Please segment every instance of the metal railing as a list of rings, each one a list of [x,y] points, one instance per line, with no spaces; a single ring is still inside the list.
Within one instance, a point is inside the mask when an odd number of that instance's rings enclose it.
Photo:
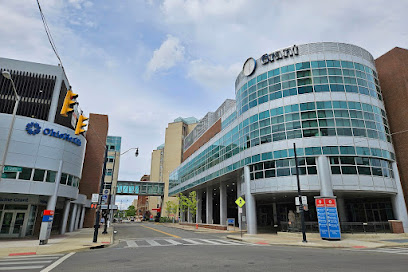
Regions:
[[[340,228],[342,233],[391,233],[391,230],[389,222],[340,222]],[[300,222],[296,223],[280,222],[280,231],[287,232],[301,232],[301,226]],[[311,222],[305,222],[307,232],[319,232],[318,222],[309,221]]]

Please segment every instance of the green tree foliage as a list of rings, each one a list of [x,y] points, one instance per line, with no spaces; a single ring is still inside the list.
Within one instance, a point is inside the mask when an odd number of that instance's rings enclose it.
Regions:
[[[135,216],[136,212],[135,208],[132,204],[131,206],[129,206],[125,213],[126,213],[126,216]]]
[[[194,220],[197,210],[197,206],[196,191],[193,191],[189,193],[188,197],[180,193],[178,197],[179,203],[180,208],[181,212],[185,212],[185,211],[189,210],[192,217]]]

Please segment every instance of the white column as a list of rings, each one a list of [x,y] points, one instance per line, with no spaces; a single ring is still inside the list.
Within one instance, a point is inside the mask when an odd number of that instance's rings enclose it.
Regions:
[[[247,231],[248,234],[257,234],[256,208],[255,197],[251,194],[250,181],[250,173],[249,166],[244,166],[244,177],[246,188],[245,198],[246,204],[245,202],[246,209]]]
[[[190,223],[191,223],[191,216],[190,207],[188,207],[187,212],[187,222]]]
[[[241,216],[239,213],[238,216],[239,226],[240,230],[246,228],[246,220],[244,223],[243,218],[239,218],[241,217],[239,216],[247,218],[246,217],[246,208],[245,205],[242,209],[242,211]],[[241,175],[239,175],[236,181],[237,186],[236,191],[237,191],[237,195],[236,199],[238,199],[240,197],[242,197],[242,192],[241,187],[243,183],[243,176]],[[242,221],[242,225],[241,223]]]
[[[82,210],[80,222],[79,228],[82,229],[83,227],[84,219],[86,210],[85,205],[82,207]]]
[[[213,191],[211,187],[207,187],[206,190],[206,223],[208,224],[212,224],[213,222]]]
[[[197,209],[196,210],[196,223],[202,223],[202,191],[200,190],[196,190]]]
[[[63,162],[64,161],[60,160],[59,169],[55,180],[54,189],[53,195],[49,197],[46,210],[50,210],[55,211],[58,195],[58,190],[62,173]],[[48,243],[48,239],[50,235],[50,231],[52,228],[53,221],[49,222],[42,222],[41,225],[39,238],[40,242],[40,246]]]
[[[226,225],[227,217],[227,188],[225,183],[221,183],[220,186],[220,225]]]
[[[67,224],[69,215],[70,207],[70,201],[71,200],[67,199],[64,204],[64,208],[62,221],[61,223],[60,234],[64,234],[66,231]]]
[[[70,232],[74,231],[75,224],[77,212],[77,204],[73,204],[73,208],[71,214],[70,220],[69,231]]]
[[[320,187],[320,196],[330,197],[334,196],[331,178],[331,171],[329,161],[327,157],[325,156],[319,156],[317,159],[317,166],[321,189]]]
[[[392,165],[394,176],[395,181],[397,189],[397,195],[396,195],[392,197],[393,205],[394,212],[397,219],[402,221],[405,234],[406,233],[408,233],[408,218],[407,209],[404,197],[399,174],[396,162],[393,162]]]
[[[75,227],[74,227],[76,231],[79,228],[80,220],[82,209],[82,205],[78,204],[77,211],[77,213],[75,223]]]

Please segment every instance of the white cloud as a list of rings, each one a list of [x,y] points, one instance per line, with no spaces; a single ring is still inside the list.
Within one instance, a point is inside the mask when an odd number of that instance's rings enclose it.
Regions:
[[[167,70],[171,68],[184,59],[185,48],[180,42],[178,38],[168,35],[166,40],[161,44],[160,48],[154,51],[153,56],[147,65],[147,76],[150,76],[152,74],[161,70]]]
[[[232,64],[226,67],[220,64],[210,64],[201,59],[190,61],[189,67],[188,76],[196,81],[207,90],[210,90],[215,92],[224,91],[228,89],[233,91],[235,79],[238,74],[242,68],[242,64],[238,63]]]

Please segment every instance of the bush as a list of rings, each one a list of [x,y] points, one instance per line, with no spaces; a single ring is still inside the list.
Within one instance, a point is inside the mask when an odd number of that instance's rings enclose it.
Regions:
[[[160,223],[172,223],[173,222],[173,218],[171,217],[161,217],[160,219]]]

